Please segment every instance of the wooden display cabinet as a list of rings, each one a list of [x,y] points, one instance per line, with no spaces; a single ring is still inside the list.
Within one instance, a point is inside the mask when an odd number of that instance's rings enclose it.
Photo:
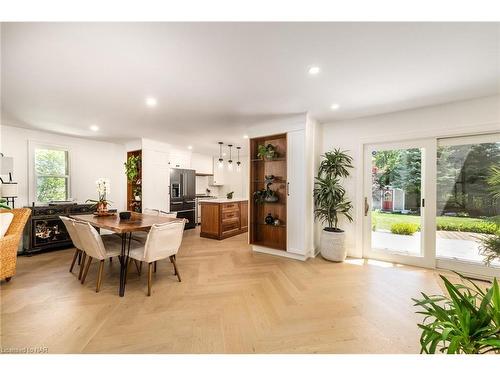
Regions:
[[[288,192],[287,173],[287,134],[275,135],[250,139],[250,146],[251,163],[250,168],[250,186],[249,190],[250,194],[250,243],[254,245],[261,246],[283,251],[287,251],[287,196]],[[254,197],[254,193],[266,187],[265,176],[273,175],[275,177],[270,189],[274,191],[278,198],[277,202],[257,202]],[[258,145],[274,145],[278,155],[275,158],[270,160],[257,158]],[[265,219],[268,214],[279,220],[279,225],[270,224],[266,224]]]
[[[141,161],[138,168],[138,178],[134,181],[129,181],[127,178],[127,202],[126,204],[127,210],[137,212],[142,212],[142,150],[131,151],[127,152],[127,161],[130,156],[137,156],[141,157]],[[136,200],[134,196],[134,190],[139,184],[141,188],[141,200]]]

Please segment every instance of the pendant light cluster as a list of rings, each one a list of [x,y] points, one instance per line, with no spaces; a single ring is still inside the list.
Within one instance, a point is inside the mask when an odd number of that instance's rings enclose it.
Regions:
[[[232,158],[232,149],[234,145],[230,144],[226,145],[229,149],[229,158],[227,161],[228,170],[232,172],[234,165]],[[224,162],[222,148],[224,144],[223,142],[218,142],[219,146],[219,153],[218,166],[221,170],[224,166]],[[236,171],[239,172],[241,171],[240,152],[241,148],[240,146],[236,146],[237,152]]]

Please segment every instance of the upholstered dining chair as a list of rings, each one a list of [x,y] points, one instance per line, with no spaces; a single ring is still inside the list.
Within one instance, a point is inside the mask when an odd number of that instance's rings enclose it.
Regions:
[[[90,265],[93,259],[96,259],[100,261],[96,285],[96,292],[99,292],[102,281],[104,262],[107,259],[121,254],[121,242],[119,238],[115,236],[106,236],[102,237],[93,226],[86,222],[74,221],[74,227],[76,230],[82,249],[86,254],[88,258],[83,274],[81,278],[81,283],[84,284]]]
[[[163,224],[154,224],[151,228],[144,246],[133,248],[130,252],[129,257],[135,260],[148,263],[148,290],[147,295],[151,296],[152,278],[153,264],[157,261],[164,259],[169,258],[174,268],[174,273],[177,277],[179,282],[181,282],[181,277],[177,266],[175,257],[181,245],[186,219]]]
[[[176,218],[178,214],[174,213],[169,213],[158,209],[154,209],[146,208],[143,210],[143,214],[150,215],[159,216],[163,217]],[[132,238],[133,239],[143,244],[145,244],[148,234],[148,232],[134,232]],[[140,271],[138,268],[138,272],[140,273]],[[137,264],[136,262],[136,266],[137,268]]]
[[[177,218],[177,213],[175,212],[167,212],[160,210],[159,212],[159,216],[173,218]]]
[[[80,270],[79,274],[78,279],[81,279],[83,268],[83,264],[85,264],[85,253],[82,249],[82,246],[76,229],[74,225],[75,220],[65,216],[58,216],[64,224],[71,239],[75,248],[75,252],[70,266],[69,272],[71,273],[74,267],[76,261],[79,256],[81,260],[80,265]]]
[[[154,209],[146,208],[142,210],[142,213],[145,214],[149,215],[153,215],[157,216],[159,214],[160,210],[156,209]]]

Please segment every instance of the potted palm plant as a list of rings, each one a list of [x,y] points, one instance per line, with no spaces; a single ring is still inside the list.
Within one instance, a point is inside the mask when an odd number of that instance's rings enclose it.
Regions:
[[[319,166],[318,175],[315,180],[314,197],[315,208],[314,210],[315,218],[326,225],[322,231],[320,242],[320,252],[323,258],[333,261],[341,262],[345,260],[347,253],[345,245],[345,232],[338,227],[339,218],[342,214],[349,221],[353,220],[351,215],[352,203],[348,200],[345,189],[341,186],[341,179],[349,177],[349,169],[352,168],[352,157],[345,152],[335,148],[333,151],[326,152]]]

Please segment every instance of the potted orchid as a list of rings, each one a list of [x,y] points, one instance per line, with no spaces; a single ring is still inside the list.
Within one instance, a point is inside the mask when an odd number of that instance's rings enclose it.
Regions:
[[[107,213],[108,209],[108,204],[112,202],[107,200],[107,196],[110,191],[110,183],[109,179],[105,178],[99,178],[96,182],[97,189],[98,195],[98,200],[87,199],[87,202],[91,202],[95,204],[97,213],[99,214],[103,214]]]

